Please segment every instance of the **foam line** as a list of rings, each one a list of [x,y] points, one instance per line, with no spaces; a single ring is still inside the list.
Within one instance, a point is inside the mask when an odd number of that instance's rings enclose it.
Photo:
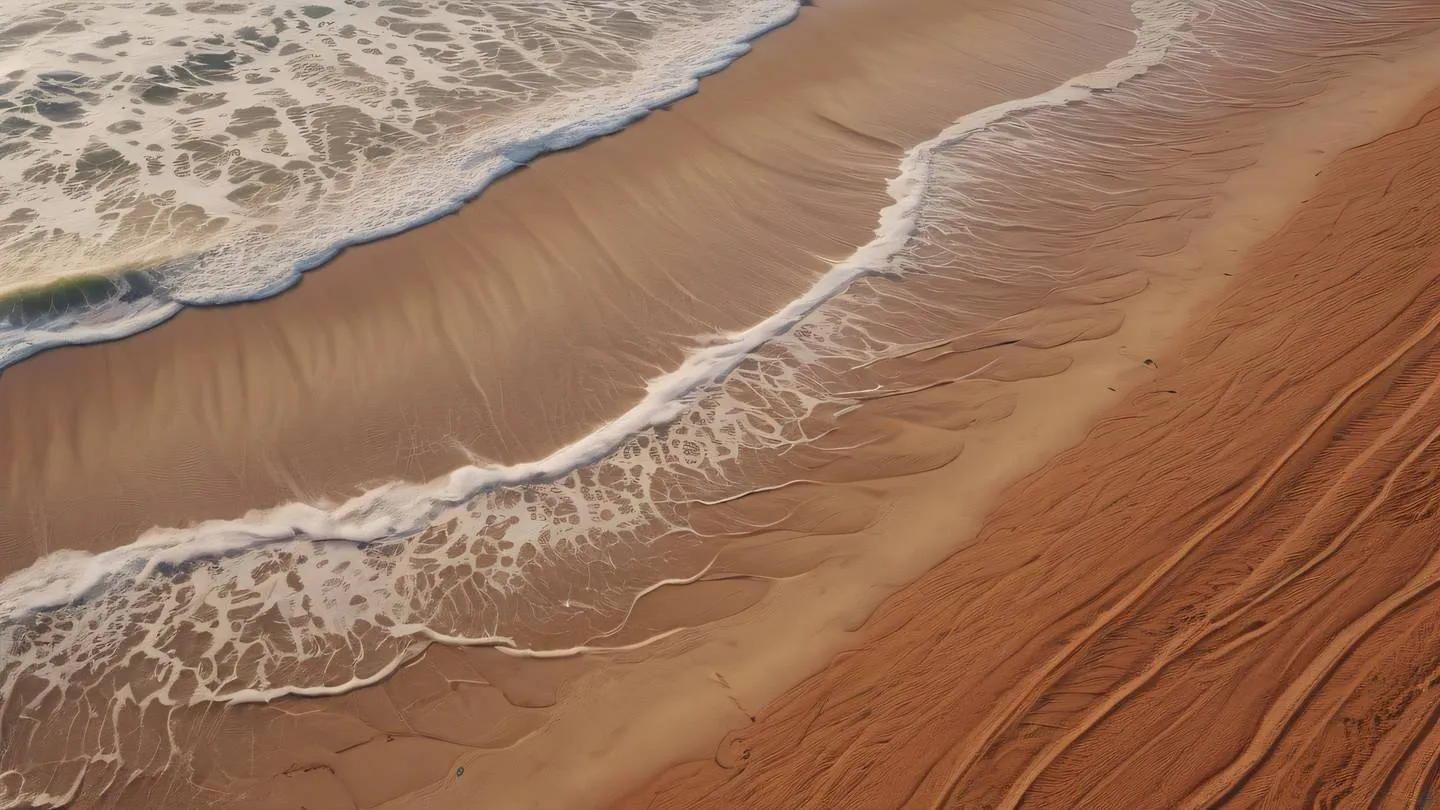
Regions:
[[[0,156],[0,182],[15,183],[14,196],[37,223],[95,229],[96,235],[68,234],[68,240],[22,233],[16,246],[0,241],[0,369],[52,347],[117,340],[157,326],[189,306],[206,306],[259,300],[279,294],[347,248],[402,233],[458,211],[496,181],[544,154],[565,150],[617,131],[697,91],[702,78],[716,73],[746,54],[758,38],[794,20],[803,4],[797,0],[748,0],[725,14],[707,18],[684,4],[675,7],[698,17],[690,29],[673,20],[633,56],[641,64],[616,85],[582,89],[518,110],[509,121],[479,130],[458,143],[435,143],[414,147],[414,161],[370,176],[351,178],[357,193],[332,193],[336,203],[323,210],[287,210],[259,217],[226,200],[227,185],[170,178],[175,187],[139,187],[131,192],[153,196],[194,194],[193,203],[222,225],[221,236],[180,257],[157,264],[143,260],[150,247],[141,244],[136,258],[154,289],[140,301],[108,296],[48,313],[6,316],[5,298],[23,292],[30,274],[19,267],[20,244],[50,239],[60,245],[44,254],[42,265],[59,269],[39,276],[40,284],[65,279],[69,273],[95,274],[95,253],[110,261],[113,223],[88,208],[107,202],[108,190],[81,198],[24,180],[33,167],[14,157]],[[29,156],[44,163],[84,162],[91,135],[113,117],[133,108],[133,101],[111,97],[104,108],[87,110],[88,126],[68,131],[85,140],[67,145],[69,151]],[[105,31],[84,30],[75,37],[15,49],[22,55],[32,50],[86,52]],[[113,136],[106,140],[135,166],[147,166],[154,156]],[[21,0],[0,0],[0,18],[10,12],[23,21]],[[179,16],[167,35],[191,35]],[[144,75],[139,64],[126,82],[139,83]],[[262,162],[272,157],[258,152],[243,157]],[[234,106],[264,100],[245,96],[234,101]],[[245,84],[231,81],[229,93],[241,93]],[[344,107],[354,98],[327,99]],[[565,17],[565,3],[558,3],[554,14]],[[190,138],[214,137],[216,133],[195,133]],[[621,3],[618,12],[642,5]],[[111,125],[132,123],[123,116]],[[217,135],[226,138],[222,120]],[[154,121],[170,120],[151,112]],[[0,53],[0,69],[9,64]],[[123,20],[119,31],[130,36]]]
[[[678,368],[650,382],[642,399],[624,413],[576,441],[534,461],[508,466],[468,465],[426,484],[394,483],[374,489],[338,505],[293,503],[251,512],[239,519],[206,521],[187,528],[153,529],[128,545],[94,555],[77,551],[57,551],[0,583],[0,621],[85,599],[113,579],[164,575],[164,568],[240,552],[257,546],[299,539],[361,543],[402,541],[425,528],[439,511],[493,489],[554,480],[607,456],[634,435],[671,421],[691,402],[696,391],[723,378],[758,347],[784,333],[826,301],[866,274],[884,271],[915,228],[929,183],[932,154],[1010,117],[1036,108],[1068,105],[1113,88],[1160,62],[1189,20],[1189,10],[1183,0],[1136,0],[1133,7],[1141,24],[1132,51],[1099,70],[1078,76],[1042,94],[999,104],[965,115],[933,138],[908,150],[887,189],[891,202],[880,213],[873,237],[845,260],[834,265],[810,289],[762,321],[693,350]]]

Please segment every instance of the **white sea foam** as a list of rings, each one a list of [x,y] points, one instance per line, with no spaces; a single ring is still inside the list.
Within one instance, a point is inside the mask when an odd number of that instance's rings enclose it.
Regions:
[[[117,285],[18,307],[0,304],[0,368],[51,345],[109,340],[153,326],[187,305],[230,302],[274,295],[347,245],[385,236],[451,212],[493,180],[544,152],[566,148],[614,130],[694,90],[698,79],[744,54],[751,39],[793,18],[799,0],[450,0],[439,4],[404,0],[168,2],[157,0],[0,0],[0,269],[0,295],[70,277],[127,273]]]

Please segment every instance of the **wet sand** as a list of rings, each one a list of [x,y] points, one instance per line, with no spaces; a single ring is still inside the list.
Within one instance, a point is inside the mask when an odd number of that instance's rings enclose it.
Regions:
[[[1403,122],[1326,165],[1315,194],[1248,259],[1221,300],[1201,312],[1149,373],[1083,439],[1006,493],[971,544],[886,601],[825,668],[758,711],[755,721],[727,734],[712,760],[678,765],[619,805],[625,807],[997,807],[1424,806],[1440,771],[1435,674],[1440,664],[1440,551],[1432,490],[1439,471],[1440,369],[1440,210],[1432,190],[1440,177],[1440,93],[1435,93]]]
[[[893,367],[910,391],[869,400],[825,440],[846,453],[797,453],[795,483],[717,507],[715,524],[769,527],[736,536],[694,582],[644,594],[622,624],[584,655],[434,647],[385,682],[338,697],[204,710],[205,743],[167,774],[129,784],[108,798],[170,807],[225,796],[247,807],[602,807],[881,807],[909,805],[1170,806],[1262,791],[1288,805],[1309,796],[1409,796],[1430,777],[1433,632],[1424,453],[1440,415],[1429,407],[1436,368],[1426,360],[1435,304],[1434,145],[1440,137],[1440,54],[1433,36],[1354,58],[1330,89],[1304,102],[1220,118],[1236,135],[1207,142],[1213,182],[1174,187],[1091,243],[1089,257],[1143,255],[1131,273],[1089,272],[1020,300],[1028,309]],[[1198,215],[1176,215],[1172,198],[1203,199]]]
[[[340,501],[379,481],[425,481],[477,459],[509,463],[539,458],[617,415],[641,396],[645,381],[676,366],[695,337],[750,326],[809,285],[816,275],[869,239],[899,154],[969,110],[1042,91],[1125,50],[1133,24],[1123,3],[904,0],[902,4],[829,3],[805,8],[797,22],[766,37],[739,63],[704,82],[703,91],[612,137],[544,159],[493,186],[462,212],[396,238],[353,249],[278,298],[252,304],[187,312],[151,332],[111,344],[53,350],[0,374],[0,575],[58,548],[101,550],[129,542],[153,526],[181,526],[293,501]]]

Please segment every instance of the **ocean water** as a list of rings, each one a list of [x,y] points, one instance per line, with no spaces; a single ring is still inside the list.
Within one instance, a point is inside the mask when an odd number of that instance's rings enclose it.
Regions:
[[[157,324],[187,305],[217,304],[272,296],[349,244],[388,235],[450,212],[496,178],[546,151],[566,148],[618,128],[694,90],[698,79],[744,54],[751,39],[793,18],[799,0],[280,0],[0,0],[0,368],[52,345],[114,339]]]
[[[1109,267],[1055,266],[1055,246],[1015,223],[1059,213],[1081,243],[1173,195],[1177,220],[1191,217],[1198,182],[1217,182],[1249,157],[1209,153],[1195,133],[1226,126],[1238,107],[1285,107],[1319,88],[1327,53],[1355,53],[1402,30],[1384,17],[1396,3],[1343,0],[1135,0],[1136,42],[1131,51],[1097,72],[1072,78],[1043,94],[975,111],[907,152],[897,167],[872,240],[823,276],[808,292],[753,327],[697,347],[682,366],[653,381],[644,399],[622,416],[542,459],[510,467],[468,466],[430,483],[383,486],[342,504],[293,504],[182,529],[156,529],[123,548],[97,555],[60,551],[0,583],[0,719],[9,733],[0,748],[0,808],[62,805],[82,791],[91,796],[143,773],[184,764],[185,739],[170,719],[186,707],[253,703],[290,695],[335,695],[380,680],[433,644],[494,645],[518,655],[556,655],[604,643],[605,628],[622,621],[638,594],[674,575],[659,561],[703,532],[691,519],[703,507],[788,482],[754,474],[758,465],[817,440],[863,398],[853,385],[866,368],[955,340],[959,294],[974,277],[1053,289]],[[595,628],[567,646],[545,646],[546,627]],[[1304,25],[1313,48],[1276,48]],[[583,593],[563,585],[578,579],[596,585]],[[988,317],[977,302],[968,324]]]

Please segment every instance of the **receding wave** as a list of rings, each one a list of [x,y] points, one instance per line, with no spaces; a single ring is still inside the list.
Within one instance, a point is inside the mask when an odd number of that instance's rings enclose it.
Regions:
[[[642,403],[582,440],[533,463],[507,467],[468,466],[426,485],[388,485],[343,504],[292,504],[230,520],[150,532],[131,545],[105,554],[55,553],[0,584],[0,721],[9,732],[0,756],[0,807],[63,804],[80,790],[100,793],[145,771],[183,763],[186,730],[176,714],[188,706],[340,693],[383,678],[432,644],[493,645],[517,654],[554,655],[604,645],[642,593],[661,582],[703,570],[704,542],[725,530],[704,517],[752,493],[780,489],[806,479],[799,455],[847,452],[824,441],[849,412],[868,400],[930,384],[958,384],[1001,376],[987,363],[930,382],[894,368],[1008,342],[1003,326],[1041,301],[1074,291],[1077,302],[1095,303],[1095,280],[1142,275],[1144,256],[1174,251],[1205,213],[1204,197],[1252,159],[1265,134],[1259,112],[1285,107],[1319,91],[1343,58],[1408,32],[1405,0],[1276,0],[1262,6],[1238,0],[1135,0],[1136,44],[1123,58],[1038,96],[971,113],[903,156],[872,241],[832,269],[807,293],[755,327],[699,346],[682,367],[654,381]],[[1194,148],[1205,134],[1222,133],[1228,148]],[[1135,239],[1117,248],[1100,237],[1127,229]]]
[[[694,90],[697,80],[743,54],[750,40],[794,17],[799,0],[609,0],[454,0],[438,4],[391,0],[321,3],[201,2],[174,4],[149,0],[0,1],[0,331],[0,368],[50,346],[118,338],[151,327],[186,307],[272,296],[345,246],[389,235],[451,212],[493,180],[539,155],[608,133]],[[122,276],[109,290],[92,282],[106,276]]]

